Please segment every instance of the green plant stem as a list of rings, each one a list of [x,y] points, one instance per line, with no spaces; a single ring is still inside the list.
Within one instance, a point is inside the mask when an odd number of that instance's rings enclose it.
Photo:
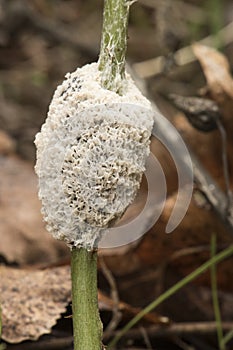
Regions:
[[[73,249],[71,255],[72,294],[73,323],[74,341],[74,350],[102,350],[102,345],[101,341],[102,337],[102,325],[99,317],[97,291],[97,252],[90,252],[83,248],[79,249]],[[101,50],[99,60],[99,69],[101,72],[101,85],[106,89],[122,94],[124,89],[125,71],[125,59],[127,43],[127,33],[129,9],[131,2],[126,0],[105,0],[103,26],[101,44]]]
[[[99,62],[99,69],[101,72],[101,85],[106,89],[122,94],[124,89],[125,67],[125,59],[127,44],[127,34],[129,11],[131,1],[125,0],[105,0],[104,5],[104,13],[102,35]]]
[[[223,334],[221,316],[218,298],[217,283],[216,268],[216,264],[214,263],[210,266],[211,281],[212,299],[216,323],[217,331],[218,342],[220,350],[225,350],[225,345],[223,342],[222,344]],[[211,258],[215,257],[216,251],[216,235],[213,234],[211,238]]]
[[[222,343],[224,345],[228,343],[233,337],[233,329],[228,332],[226,334],[223,338],[221,344],[222,347]]]
[[[226,249],[221,252],[203,264],[198,268],[170,288],[157,298],[135,316],[132,320],[127,323],[124,327],[113,339],[108,345],[108,349],[110,349],[117,344],[117,343],[123,335],[143,318],[143,317],[154,309],[163,302],[170,297],[180,289],[189,283],[203,273],[213,265],[211,264],[216,264],[233,254],[233,244]]]
[[[71,254],[71,266],[72,288],[72,300],[73,322],[74,344],[74,350],[102,350],[102,325],[99,314],[98,307],[97,280],[97,251],[88,251],[84,248],[77,249],[73,247]]]

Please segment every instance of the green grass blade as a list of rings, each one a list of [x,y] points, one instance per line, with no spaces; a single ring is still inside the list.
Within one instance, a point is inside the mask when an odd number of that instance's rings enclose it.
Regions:
[[[174,285],[166,291],[141,311],[130,321],[124,327],[113,339],[108,346],[108,350],[115,346],[124,334],[135,325],[147,314],[153,310],[163,302],[174,294],[178,291],[183,287],[202,274],[214,264],[216,264],[229,257],[233,254],[233,244],[227,248],[210,259],[195,270],[187,276]]]
[[[233,337],[233,328],[231,331],[227,332],[225,336],[223,338],[221,342],[221,347],[223,343],[225,346]]]

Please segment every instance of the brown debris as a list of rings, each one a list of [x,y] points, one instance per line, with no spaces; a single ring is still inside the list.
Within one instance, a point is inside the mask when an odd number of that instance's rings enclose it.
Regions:
[[[1,282],[0,287],[0,291],[2,307],[2,321],[3,325],[2,332],[2,339],[11,343],[17,343],[26,340],[37,340],[43,334],[50,333],[51,329],[56,323],[56,321],[65,310],[67,305],[70,301],[71,297],[71,287],[69,267],[56,268],[39,271],[16,269],[0,266],[0,276]]]

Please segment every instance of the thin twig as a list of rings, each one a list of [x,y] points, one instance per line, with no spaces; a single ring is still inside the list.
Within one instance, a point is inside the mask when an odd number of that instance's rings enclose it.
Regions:
[[[140,327],[140,330],[146,346],[147,346],[147,349],[152,350],[152,346],[148,335],[147,331],[144,327]]]
[[[216,122],[217,122],[217,126],[221,136],[222,144],[222,157],[223,171],[225,183],[227,199],[226,208],[227,216],[229,212],[230,213],[231,206],[233,205],[233,197],[230,185],[229,167],[229,163],[227,153],[227,136],[226,131],[221,121],[222,120],[217,119]]]
[[[109,323],[104,332],[105,336],[116,329],[121,319],[122,314],[119,309],[119,304],[120,302],[116,282],[111,272],[105,263],[103,257],[99,257],[99,260],[102,271],[110,286],[111,290],[111,297],[113,301],[112,316],[112,318]]]
[[[182,339],[178,336],[173,336],[172,339],[173,343],[177,345],[179,345],[177,346],[183,350],[196,350],[196,348],[192,345],[188,344]]]
[[[166,57],[160,56],[155,58],[134,64],[133,68],[137,74],[141,78],[148,78],[154,76],[163,72],[166,61]],[[193,53],[192,46],[190,45],[176,51],[174,54],[174,60],[177,66],[181,66],[197,61],[196,57]],[[225,46],[229,44],[233,41],[233,21],[219,31],[218,35],[221,39],[221,43]],[[208,46],[215,46],[216,36],[210,35],[197,42]]]
[[[146,328],[147,335],[153,339],[160,338],[166,338],[169,336],[177,335],[175,336],[194,335],[196,334],[201,335],[208,335],[216,333],[217,326],[216,322],[189,322],[185,323],[174,323],[168,326],[160,327],[162,326],[151,326]],[[138,329],[131,329],[122,337],[125,339],[141,339],[142,336]],[[231,330],[233,326],[233,322],[223,322],[222,327],[225,332]],[[112,337],[118,334],[114,331],[111,335]]]
[[[210,267],[211,285],[212,297],[214,312],[216,323],[216,330],[218,338],[218,342],[220,350],[225,350],[225,345],[222,341],[223,337],[223,333],[221,315],[220,309],[218,296],[217,277],[216,265],[214,264]],[[214,257],[216,254],[216,236],[214,233],[211,238],[211,257]]]

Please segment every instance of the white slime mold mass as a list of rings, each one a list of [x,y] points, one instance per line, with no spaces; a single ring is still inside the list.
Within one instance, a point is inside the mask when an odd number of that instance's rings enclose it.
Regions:
[[[39,196],[42,202],[42,212],[49,231],[56,238],[65,241],[69,246],[84,247],[89,250],[96,248],[104,230],[122,216],[128,206],[134,199],[139,188],[149,150],[150,137],[154,119],[150,103],[137,89],[129,75],[126,76],[123,97],[116,93],[102,88],[100,84],[101,78],[97,63],[92,63],[67,74],[65,80],[56,90],[49,108],[48,116],[40,132],[36,136],[37,155],[36,172],[39,178]]]

